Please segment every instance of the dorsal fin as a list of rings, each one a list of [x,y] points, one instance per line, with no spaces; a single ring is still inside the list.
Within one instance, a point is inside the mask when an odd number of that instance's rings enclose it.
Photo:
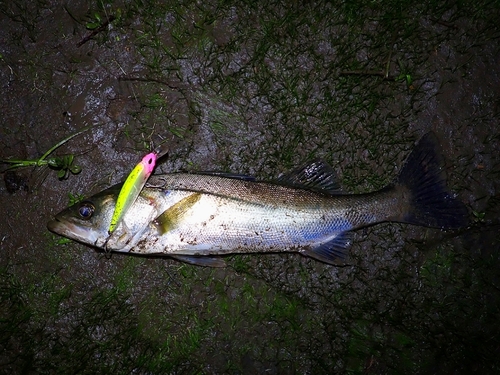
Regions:
[[[195,173],[198,174],[214,176],[228,178],[241,180],[246,181],[256,181],[255,177],[250,175],[240,174],[227,172],[209,171],[199,171]]]
[[[289,185],[325,193],[334,194],[338,194],[342,191],[337,180],[336,175],[330,165],[321,160],[316,160],[302,167],[293,170],[279,177],[275,182],[285,185]]]

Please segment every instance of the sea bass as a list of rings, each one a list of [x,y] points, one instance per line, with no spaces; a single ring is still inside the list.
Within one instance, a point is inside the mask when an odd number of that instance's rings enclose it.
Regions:
[[[213,256],[233,253],[294,252],[331,264],[336,264],[344,258],[351,242],[350,231],[378,223],[389,221],[446,229],[454,229],[466,226],[468,222],[468,211],[465,205],[448,193],[445,182],[442,157],[437,153],[437,139],[431,132],[422,138],[408,158],[396,181],[381,190],[364,194],[344,194],[340,192],[332,170],[325,162],[317,161],[287,174],[272,182],[257,181],[253,177],[220,173],[177,173],[152,176],[134,203],[129,209],[110,238],[108,231],[121,185],[116,185],[62,211],[48,225],[48,229],[62,236],[108,251],[150,255],[163,255],[196,265],[220,267],[225,265],[224,259]]]

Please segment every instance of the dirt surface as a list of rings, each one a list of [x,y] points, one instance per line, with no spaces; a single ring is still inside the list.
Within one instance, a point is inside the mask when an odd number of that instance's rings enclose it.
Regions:
[[[76,4],[53,1],[0,2],[1,159],[37,160],[60,141],[85,129],[49,154],[47,159],[72,154],[75,160],[59,159],[55,169],[29,166],[6,173],[7,163],[2,164],[0,239],[0,373],[215,373],[253,374],[320,373],[497,373],[500,369],[499,281],[500,137],[500,11],[498,2],[456,2],[371,1],[270,3],[206,1],[149,2],[108,0]],[[215,270],[183,264],[169,259],[106,255],[88,247],[60,239],[45,228],[51,217],[82,195],[88,196],[124,179],[130,170],[150,148],[164,141],[172,151],[156,172],[212,170],[249,174],[269,180],[316,157],[328,161],[337,171],[344,192],[359,193],[380,189],[394,179],[415,142],[428,131],[435,131],[442,147],[450,190],[470,208],[471,226],[448,232],[399,224],[382,224],[356,232],[347,265],[335,267],[293,254],[227,256],[228,268]],[[69,169],[76,165],[82,170],[76,175]]]

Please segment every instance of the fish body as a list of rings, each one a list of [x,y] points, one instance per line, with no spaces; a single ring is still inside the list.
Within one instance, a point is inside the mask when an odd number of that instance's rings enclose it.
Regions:
[[[195,264],[207,266],[224,266],[223,260],[212,256],[233,253],[278,252],[296,252],[331,264],[343,259],[351,241],[350,231],[385,221],[393,221],[446,229],[458,228],[467,225],[467,208],[447,192],[442,169],[442,161],[436,151],[437,141],[434,135],[428,133],[419,143],[410,155],[397,180],[382,190],[365,194],[350,195],[340,193],[330,166],[318,161],[296,170],[273,182],[256,181],[250,177],[219,174],[190,174],[178,173],[152,176],[124,217],[110,238],[107,229],[111,220],[120,186],[115,186],[61,212],[48,225],[49,230],[64,236],[96,247],[119,252],[164,255]]]

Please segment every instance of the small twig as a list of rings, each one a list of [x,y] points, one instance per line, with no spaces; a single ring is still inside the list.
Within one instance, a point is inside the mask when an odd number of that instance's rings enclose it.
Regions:
[[[88,35],[81,40],[81,41],[77,43],[77,47],[80,47],[91,39],[100,32],[104,31],[110,23],[116,19],[116,17],[112,15],[103,23],[103,24],[94,30]]]
[[[340,75],[358,75],[379,76],[381,77],[385,80],[391,81],[395,81],[397,79],[389,76],[390,65],[393,49],[392,51],[392,47],[389,52],[384,71],[363,70],[359,70],[345,71],[340,72]],[[394,35],[393,40],[393,44],[395,40],[396,39]]]
[[[389,55],[386,64],[386,66],[384,78],[387,79],[389,78],[390,60],[391,62],[392,52],[392,48],[389,52]]]
[[[339,73],[342,75],[374,75],[383,77],[385,76],[384,72],[380,71],[366,70],[351,70],[347,71],[343,71]]]
[[[366,71],[362,70],[352,70],[350,71],[344,71],[340,72],[340,75],[359,75],[374,76],[378,76],[383,78],[385,80],[392,81],[396,80],[394,78],[389,76],[388,72],[367,70]]]
[[[68,14],[73,20],[79,24],[81,24],[80,20],[77,19],[69,10],[66,6],[67,5],[63,5],[64,8]]]
[[[172,89],[179,89],[182,87],[173,85],[165,81],[154,78],[134,77],[120,76],[119,75],[118,80],[122,81],[143,82],[152,82],[164,85]]]
[[[458,29],[458,28],[455,24],[434,18],[430,18],[431,21],[439,24],[446,27],[454,29]]]

